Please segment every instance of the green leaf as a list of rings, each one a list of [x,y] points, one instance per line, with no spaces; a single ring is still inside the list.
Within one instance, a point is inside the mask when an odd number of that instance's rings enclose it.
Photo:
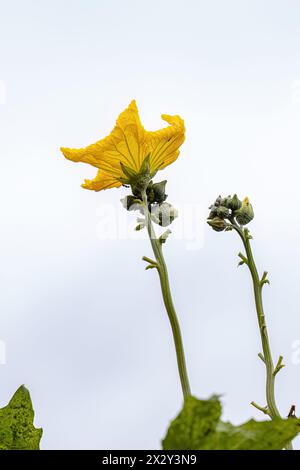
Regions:
[[[207,434],[214,433],[221,416],[221,404],[217,397],[213,397],[209,400],[199,400],[192,396],[186,398],[183,409],[171,424],[164,440],[163,441],[163,450],[194,450],[199,448],[199,444]]]
[[[235,426],[221,421],[221,404],[217,397],[213,397],[208,400],[199,400],[193,397],[188,397],[185,401],[182,411],[179,414],[171,423],[166,436],[162,443],[164,450],[282,450],[300,431],[300,419],[279,419],[258,422],[251,420],[239,426]]]
[[[34,418],[34,412],[29,391],[22,385],[15,393],[8,404],[5,408],[0,409],[0,450],[39,450],[39,446],[42,435],[42,429],[36,429],[33,424]]]
[[[217,427],[217,431],[211,439],[209,443],[209,449],[215,448],[225,450],[280,450],[300,432],[300,420],[294,419],[282,419],[278,418],[273,420],[259,422],[251,420],[239,426],[233,426],[232,424],[220,422]]]

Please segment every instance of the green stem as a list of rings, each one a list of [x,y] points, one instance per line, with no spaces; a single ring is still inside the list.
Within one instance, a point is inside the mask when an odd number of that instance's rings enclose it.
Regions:
[[[148,207],[147,196],[145,192],[143,195],[143,199],[145,211],[145,216],[147,229],[153,252],[156,260],[158,273],[160,280],[162,294],[165,306],[171,326],[175,345],[179,373],[181,382],[182,390],[184,398],[191,395],[189,381],[187,373],[185,357],[181,332],[178,320],[172,298],[169,281],[167,268],[162,251],[162,244],[156,237]]]
[[[240,236],[242,240],[246,253],[246,263],[250,271],[253,283],[255,302],[258,322],[262,346],[264,356],[260,355],[266,367],[266,389],[267,413],[272,419],[281,417],[280,413],[277,407],[275,396],[275,377],[278,369],[274,367],[267,329],[262,297],[262,289],[264,284],[259,276],[252,252],[250,241],[251,238],[247,229],[243,230],[236,224],[233,221],[233,226]],[[292,450],[293,448],[290,442],[285,449]],[[266,275],[265,273],[262,280],[265,280]]]
[[[263,305],[262,294],[262,287],[253,256],[251,248],[249,237],[244,237],[244,244],[247,256],[249,269],[251,273],[253,284],[256,308],[259,327],[266,370],[266,394],[269,411],[272,418],[277,417],[281,417],[276,404],[274,388],[275,384],[274,365],[272,357],[268,335],[266,322]]]

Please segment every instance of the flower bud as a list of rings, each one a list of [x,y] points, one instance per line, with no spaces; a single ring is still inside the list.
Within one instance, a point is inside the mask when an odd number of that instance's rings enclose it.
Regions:
[[[124,208],[129,211],[138,210],[142,212],[143,212],[142,208],[141,201],[134,196],[133,195],[129,195],[120,200]]]
[[[147,189],[147,194],[148,202],[151,203],[157,203],[161,204],[162,203],[166,200],[167,196],[165,193],[165,189],[167,181],[168,180],[166,180],[153,184],[151,181]]]
[[[245,225],[249,223],[254,217],[254,212],[249,200],[247,196],[243,201],[241,207],[233,213],[236,219],[236,221],[241,225]]]
[[[207,222],[215,231],[220,232],[224,230],[225,230],[226,226],[227,226],[226,222],[222,219],[218,217],[214,217],[213,219],[208,219]]]
[[[212,219],[217,216],[217,213],[218,207],[214,205],[212,205],[209,207],[210,211],[208,218],[208,219]]]
[[[153,189],[155,198],[155,202],[159,203],[160,204],[164,202],[166,200],[167,196],[165,193],[165,191],[167,180],[163,180],[163,181],[156,183],[153,184],[152,189]]]
[[[241,208],[242,204],[242,203],[239,199],[235,193],[233,196],[233,197],[228,198],[226,207],[227,207],[233,211],[235,211]]]
[[[178,211],[170,204],[166,202],[161,203],[163,204],[158,205],[158,204],[153,207],[152,208],[151,217],[154,222],[161,226],[165,227],[171,224],[174,220],[174,219],[178,217]]]
[[[230,194],[229,196],[221,199],[220,204],[220,205],[225,207],[228,208],[229,208],[228,203],[231,198]]]
[[[228,218],[230,215],[230,210],[226,207],[219,205],[221,206],[217,207],[216,214],[216,216],[222,219]]]
[[[220,205],[222,200],[221,195],[219,195],[217,199],[215,201],[214,206],[219,206]]]

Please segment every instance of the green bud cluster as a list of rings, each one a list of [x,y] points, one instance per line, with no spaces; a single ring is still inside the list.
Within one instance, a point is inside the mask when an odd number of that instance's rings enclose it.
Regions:
[[[247,196],[242,202],[235,193],[234,195],[223,198],[220,196],[215,200],[214,204],[209,207],[210,211],[207,222],[215,231],[222,231],[230,227],[230,223],[235,222],[242,226],[248,224],[254,217],[254,212],[252,207]],[[228,222],[225,222],[227,218]]]
[[[163,227],[166,227],[171,224],[178,215],[177,210],[170,204],[166,202],[167,196],[165,192],[167,180],[164,180],[154,184],[152,180],[146,185],[146,192],[149,211],[151,215],[151,220],[155,223]],[[134,185],[131,179],[131,184],[132,194],[127,196],[120,201],[126,210],[131,211],[137,210],[144,214],[144,209],[142,193],[143,189],[139,184],[140,178],[135,180]],[[141,229],[146,225],[141,223],[137,226],[136,231]]]
[[[151,204],[154,203],[162,204],[167,198],[167,196],[165,193],[165,189],[167,181],[168,180],[164,180],[162,181],[157,183],[153,183],[151,180],[146,190],[148,202]]]

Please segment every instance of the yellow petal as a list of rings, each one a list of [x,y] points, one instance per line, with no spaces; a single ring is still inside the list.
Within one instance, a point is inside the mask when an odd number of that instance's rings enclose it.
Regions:
[[[66,158],[75,162],[80,162],[87,163],[99,169],[98,174],[94,180],[86,180],[83,186],[83,188],[98,190],[121,186],[119,179],[122,178],[126,179],[121,163],[123,167],[138,173],[146,156],[150,155],[150,167],[153,172],[163,168],[175,161],[179,154],[179,148],[184,141],[185,137],[184,121],[178,116],[161,115],[163,119],[170,125],[162,129],[154,132],[147,132],[142,125],[139,116],[135,100],[133,100],[125,110],[119,115],[114,128],[108,136],[91,145],[84,148],[77,149],[61,147],[61,150]]]
[[[88,163],[117,177],[124,176],[121,169],[120,162],[136,172],[138,172],[145,155],[145,131],[140,121],[137,107],[134,99],[130,104],[118,117],[116,124],[110,135],[105,138],[100,140],[94,144],[90,145],[85,148],[79,149],[61,148],[62,152],[67,159],[77,162],[81,162]]]
[[[125,111],[121,113],[117,120],[116,126],[112,132],[114,143],[120,154],[122,163],[134,171],[138,172],[146,155],[146,143],[145,138],[146,132],[141,123],[135,100],[133,100]]]
[[[151,170],[155,170],[164,168],[175,161],[179,154],[179,148],[183,143],[185,139],[185,131],[184,122],[179,115],[172,116],[163,114],[162,119],[169,123],[169,126],[160,130],[153,132],[147,132],[147,142],[151,155],[150,160]]]
[[[120,182],[116,180],[116,178],[104,173],[102,170],[99,170],[97,176],[92,180],[85,180],[85,183],[81,185],[83,188],[98,191],[115,187],[120,187],[121,183]]]

